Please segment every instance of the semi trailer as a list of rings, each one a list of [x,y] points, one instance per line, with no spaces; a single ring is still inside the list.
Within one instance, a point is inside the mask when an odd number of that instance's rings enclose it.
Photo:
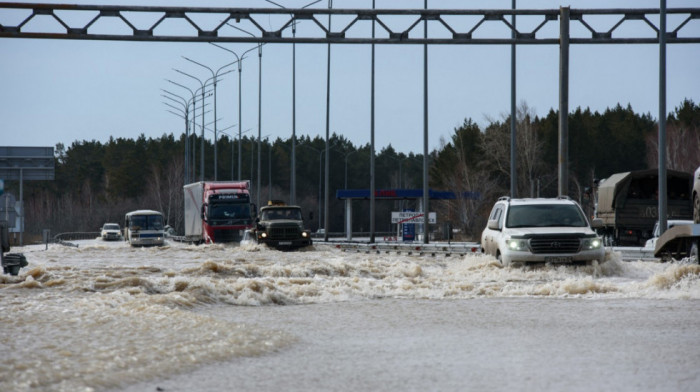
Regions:
[[[256,210],[255,205],[250,202],[250,181],[205,181],[188,184],[184,186],[185,231],[185,240],[194,243],[223,243],[240,242],[243,237],[245,231],[253,227],[255,223]]]

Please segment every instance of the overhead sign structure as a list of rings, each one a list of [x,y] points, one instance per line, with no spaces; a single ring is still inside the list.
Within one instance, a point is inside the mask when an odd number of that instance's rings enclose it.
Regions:
[[[54,147],[30,147],[0,146],[0,178],[7,180],[54,180],[55,166],[54,151]]]
[[[23,197],[23,182],[30,180],[54,180],[55,174],[55,168],[54,147],[34,147],[0,146],[0,178],[7,180],[19,181],[19,199],[16,203],[15,211],[17,215],[18,224],[16,225],[16,229],[20,234],[20,238],[19,245],[23,246],[24,220]],[[9,213],[9,206],[6,211]]]
[[[392,224],[417,224],[423,223],[424,212],[407,212],[392,212],[391,219]],[[436,212],[430,212],[428,216],[430,225],[436,223]]]

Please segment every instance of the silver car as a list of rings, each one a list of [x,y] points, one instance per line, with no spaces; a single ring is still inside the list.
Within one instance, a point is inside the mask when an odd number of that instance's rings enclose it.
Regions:
[[[512,199],[508,197],[502,197],[495,204],[489,217],[487,226],[482,233],[481,242],[481,251],[496,258],[505,266],[515,263],[520,264],[535,263],[588,264],[595,260],[600,263],[604,262],[605,252],[601,238],[594,232],[578,203],[566,197],[554,198],[520,199]],[[600,225],[600,220],[593,219],[593,226]]]
[[[105,223],[102,228],[101,233],[101,238],[106,241],[113,240],[119,240],[122,238],[121,231],[119,224],[115,223]]]

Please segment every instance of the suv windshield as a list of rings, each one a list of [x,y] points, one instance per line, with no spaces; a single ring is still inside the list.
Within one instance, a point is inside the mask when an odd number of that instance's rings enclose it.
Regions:
[[[119,225],[117,224],[105,224],[103,228],[105,230],[120,230]]]
[[[575,205],[565,204],[531,204],[529,205],[511,205],[508,211],[508,215],[506,219],[506,227],[512,228],[529,227],[584,227],[588,224],[580,211]]]

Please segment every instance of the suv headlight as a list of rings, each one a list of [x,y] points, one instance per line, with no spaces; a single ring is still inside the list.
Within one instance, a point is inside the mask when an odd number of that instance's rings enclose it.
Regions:
[[[525,239],[509,239],[505,241],[507,246],[509,250],[518,251],[524,251],[528,250],[528,241]]]
[[[592,250],[601,248],[602,244],[602,242],[600,238],[596,237],[594,238],[587,238],[582,241],[582,249],[585,250]]]

